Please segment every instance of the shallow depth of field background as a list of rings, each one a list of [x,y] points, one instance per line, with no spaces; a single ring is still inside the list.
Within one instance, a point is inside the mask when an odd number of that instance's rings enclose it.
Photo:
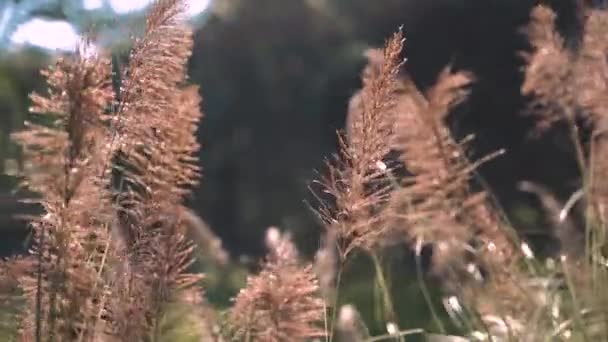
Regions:
[[[402,24],[407,38],[405,47],[406,67],[421,89],[433,83],[437,72],[447,64],[475,72],[476,79],[471,98],[452,115],[451,126],[458,137],[475,132],[474,156],[505,147],[508,154],[483,167],[481,173],[516,227],[534,241],[538,252],[552,248],[544,233],[544,220],[534,198],[517,190],[517,181],[531,180],[547,186],[563,197],[575,190],[575,166],[566,134],[557,129],[539,139],[529,135],[532,120],[523,113],[527,101],[518,94],[522,78],[520,52],[528,48],[520,29],[527,23],[532,1],[502,0],[191,0],[190,19],[197,29],[190,67],[190,81],[201,85],[205,117],[199,134],[203,147],[200,155],[204,169],[203,183],[189,203],[223,240],[234,260],[248,264],[263,253],[263,231],[270,225],[291,231],[303,252],[311,257],[318,246],[320,228],[308,206],[311,199],[307,187],[337,146],[335,131],[343,127],[349,97],[359,86],[359,73],[365,62],[363,50],[379,45]],[[19,129],[27,117],[28,93],[44,88],[38,71],[59,53],[70,50],[83,32],[94,26],[102,46],[120,52],[127,32],[140,24],[147,0],[0,0],[0,167],[5,172],[0,178],[0,256],[23,252],[28,231],[25,223],[14,217],[37,209],[19,204],[14,175],[21,163],[18,149],[9,141],[9,133]],[[424,302],[418,297],[414,273],[393,291],[408,326],[419,326],[427,320]],[[209,300],[224,304],[241,284],[243,274],[218,271],[219,276],[210,276]],[[365,301],[372,297],[358,294],[371,291],[365,281],[365,262],[350,271],[350,278],[362,280],[347,291],[344,300]],[[571,6],[555,0],[559,26],[566,37],[577,34]],[[401,264],[391,265],[397,269],[411,267],[406,250]],[[227,282],[231,285],[214,290],[214,283]],[[359,302],[364,309],[372,304]]]

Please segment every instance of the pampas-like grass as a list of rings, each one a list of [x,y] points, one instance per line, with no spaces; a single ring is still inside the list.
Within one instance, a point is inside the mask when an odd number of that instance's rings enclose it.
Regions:
[[[494,155],[488,156],[475,163],[470,163],[466,157],[466,141],[458,142],[453,139],[445,123],[450,108],[461,101],[465,93],[464,88],[470,81],[470,77],[463,73],[453,73],[447,68],[439,76],[436,84],[423,95],[413,85],[408,87],[406,92],[398,98],[394,148],[402,153],[402,160],[405,166],[413,175],[404,178],[401,186],[392,197],[393,214],[397,220],[397,224],[412,241],[418,244],[434,243],[434,264],[444,265],[456,260],[462,260],[466,250],[477,249],[480,261],[503,267],[511,262],[513,251],[512,244],[497,215],[489,205],[483,192],[474,193],[470,189],[469,184],[477,167]]]
[[[106,110],[111,104],[112,96],[109,59],[101,55],[94,55],[88,42],[83,42],[75,57],[60,60],[56,65],[42,73],[48,80],[49,96],[32,94],[33,107],[31,111],[46,116],[51,123],[50,127],[26,122],[26,130],[13,135],[14,140],[22,146],[26,158],[25,179],[24,185],[41,195],[39,201],[46,213],[32,221],[36,244],[32,252],[37,259],[37,265],[29,270],[29,275],[19,278],[30,303],[22,334],[25,340],[40,340],[44,337],[53,340],[71,340],[92,334],[99,326],[99,317],[104,309],[99,306],[106,294],[102,280],[106,269],[105,262],[107,255],[112,253],[109,238],[109,230],[113,221],[107,175],[102,156],[108,153],[106,141],[108,136]]]
[[[323,202],[319,215],[327,227],[336,237],[340,260],[344,260],[354,249],[374,250],[380,244],[390,229],[385,215],[378,211],[388,199],[391,188],[390,183],[383,182],[386,178],[387,171],[383,162],[386,155],[390,152],[394,118],[395,96],[399,86],[397,75],[402,64],[400,55],[403,43],[402,33],[398,32],[387,42],[382,58],[378,58],[376,52],[369,56],[372,65],[362,74],[363,88],[352,102],[346,136],[340,135],[340,153],[328,166],[328,173],[320,182],[324,192],[332,197],[331,202]]]
[[[444,122],[452,109],[464,100],[474,75],[445,68],[433,86],[422,92],[402,70],[403,32],[394,33],[384,48],[367,50],[368,65],[362,73],[362,89],[351,98],[345,135],[339,135],[340,149],[320,183],[328,201],[322,200],[318,212],[328,231],[314,266],[303,261],[290,237],[273,227],[267,231],[268,254],[257,274],[250,276],[228,312],[227,336],[236,340],[271,342],[319,339],[374,340],[422,333],[421,329],[401,330],[378,255],[386,246],[404,240],[420,257],[422,246],[432,245],[432,266],[449,295],[443,299],[447,311],[471,338],[534,341],[538,336],[567,339],[574,330],[587,341],[602,335],[597,331],[608,326],[604,306],[608,301],[601,286],[608,280],[604,255],[607,187],[604,180],[607,119],[605,94],[608,87],[606,62],[608,17],[604,11],[588,10],[581,45],[568,50],[554,28],[555,15],[545,7],[536,7],[528,31],[533,51],[525,56],[528,63],[522,93],[532,96],[540,128],[546,128],[564,119],[571,128],[583,176],[583,198],[588,208],[585,256],[571,252],[551,262],[549,276],[542,276],[529,245],[517,241],[484,191],[474,191],[475,172],[481,164],[499,155],[502,150],[478,160],[469,160],[467,148],[470,138],[455,140]],[[184,0],[157,0],[149,11],[143,36],[136,39],[118,89],[112,89],[110,58],[102,51],[98,51],[85,39],[77,50],[43,72],[48,84],[47,94],[32,94],[32,112],[41,115],[12,137],[23,149],[25,159],[22,185],[37,193],[45,213],[31,220],[35,240],[30,256],[0,262],[0,301],[10,302],[20,290],[26,298],[19,331],[21,341],[173,341],[179,322],[188,326],[189,338],[199,341],[222,341],[213,316],[204,302],[200,274],[191,273],[195,243],[207,250],[220,265],[228,260],[219,242],[183,203],[201,177],[196,155],[200,147],[195,134],[201,118],[199,88],[186,83],[186,64],[192,50],[192,32],[184,22]],[[343,305],[338,316],[338,290],[342,268],[356,249],[373,256],[385,311],[387,335],[372,337],[354,307]],[[540,187],[524,182],[521,189],[539,193],[548,208],[557,215],[555,223],[563,225],[568,213]],[[586,119],[594,133],[589,147],[581,143],[578,133],[580,119]],[[452,340],[458,337],[432,335],[433,339]],[[419,284],[430,303],[422,277]]]
[[[605,94],[608,89],[608,82],[605,75],[608,65],[605,54],[608,43],[604,33],[608,27],[608,15],[604,10],[592,9],[586,12],[583,35],[579,47],[575,50],[569,50],[564,46],[563,41],[555,29],[555,14],[548,8],[539,5],[532,11],[532,19],[528,32],[534,51],[526,55],[528,62],[525,81],[522,87],[522,93],[533,96],[537,106],[533,113],[539,118],[538,123],[543,127],[549,127],[551,123],[562,121],[567,123],[571,131],[577,153],[577,157],[584,180],[591,189],[590,197],[594,200],[593,204],[597,219],[606,222],[607,187],[603,175],[608,169],[605,155],[606,131],[608,124]],[[579,135],[581,120],[589,123],[593,131],[591,146],[585,149]]]
[[[325,307],[324,303],[320,296],[320,290],[318,282],[311,265],[302,263],[299,259],[298,252],[295,246],[286,235],[282,235],[275,227],[267,230],[267,243],[269,250],[268,256],[259,274],[248,279],[246,287],[238,294],[228,316],[232,336],[238,340],[269,342],[292,341],[306,341],[310,339],[323,337],[326,333],[323,327],[323,322]]]
[[[185,85],[186,64],[192,47],[192,32],[184,22],[185,2],[180,0],[157,0],[149,11],[143,36],[136,39],[126,70],[122,75],[122,86],[116,95],[112,88],[110,59],[102,52],[95,52],[90,41],[84,41],[74,55],[66,57],[43,73],[48,82],[48,95],[32,94],[33,112],[45,115],[48,125],[26,123],[26,130],[12,135],[23,148],[25,157],[24,185],[41,195],[38,201],[44,208],[45,213],[32,221],[35,237],[30,266],[20,272],[19,282],[28,300],[21,331],[21,340],[31,341],[159,341],[162,334],[162,323],[170,306],[193,297],[200,275],[187,273],[192,261],[193,243],[186,238],[184,198],[198,181],[199,169],[195,155],[199,148],[195,134],[200,117],[198,87]],[[118,165],[123,182],[129,186],[116,188],[113,179]]]

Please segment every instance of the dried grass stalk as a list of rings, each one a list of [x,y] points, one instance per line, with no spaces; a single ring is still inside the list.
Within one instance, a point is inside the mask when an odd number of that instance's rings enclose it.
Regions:
[[[202,115],[199,108],[201,102],[198,87],[185,85],[187,63],[192,47],[192,31],[184,21],[185,2],[178,0],[158,0],[148,13],[144,35],[136,41],[123,80],[116,116],[119,120],[117,124],[120,170],[127,186],[119,194],[119,202],[123,217],[121,228],[124,234],[131,264],[132,280],[127,295],[141,315],[140,325],[134,329],[129,325],[119,327],[119,332],[139,331],[140,337],[151,331],[155,340],[161,335],[161,322],[169,305],[182,297],[179,293],[192,290],[200,279],[199,275],[187,273],[192,261],[193,243],[186,237],[187,223],[186,210],[181,203],[198,182],[200,174],[196,155],[200,147],[195,134]]]
[[[533,105],[538,109],[532,112],[538,119],[538,127],[541,131],[547,129],[554,123],[561,120],[566,116],[573,119],[574,115],[573,108],[576,100],[573,93],[575,85],[570,82],[572,75],[570,64],[572,56],[571,52],[565,49],[563,38],[555,31],[555,13],[547,7],[537,5],[532,12],[531,19],[527,32],[534,52],[524,54],[527,63],[525,80],[522,86],[522,92],[526,95],[534,95]]]
[[[192,257],[193,242],[186,238],[187,211],[181,202],[200,178],[196,155],[199,148],[195,134],[201,116],[199,88],[185,85],[186,65],[192,46],[192,31],[184,23],[184,0],[157,0],[148,12],[144,36],[136,41],[122,80],[122,86],[116,98],[112,89],[110,60],[102,54],[97,54],[89,42],[85,42],[73,58],[63,59],[44,73],[48,81],[49,95],[32,94],[33,111],[45,115],[46,125],[28,123],[25,131],[14,134],[14,138],[23,148],[26,161],[24,184],[41,195],[40,201],[46,213],[32,222],[36,240],[33,253],[38,259],[20,280],[29,301],[29,307],[22,329],[22,340],[67,340],[89,341],[122,340],[129,341],[158,340],[162,333],[162,322],[170,306],[186,298],[185,293],[201,292],[196,285],[202,276],[189,273]],[[129,187],[113,191],[115,171],[119,171]],[[116,159],[124,167],[114,171]]]
[[[22,340],[41,340],[42,336],[59,340],[73,340],[90,337],[103,332],[102,315],[104,310],[106,262],[108,254],[112,254],[112,245],[109,238],[109,228],[113,220],[108,183],[108,171],[104,165],[102,156],[108,153],[107,109],[111,106],[112,96],[109,59],[105,56],[94,54],[89,42],[83,42],[74,57],[61,59],[52,67],[43,72],[48,84],[48,95],[33,94],[31,111],[40,114],[49,126],[26,123],[26,130],[14,134],[13,139],[23,147],[25,160],[24,185],[41,195],[39,200],[46,212],[31,222],[36,237],[32,253],[37,259],[37,264],[19,279],[29,303],[22,331]]]
[[[340,136],[340,151],[334,162],[328,164],[328,175],[320,182],[323,187],[323,191],[332,197],[332,204],[325,205],[319,212],[328,229],[336,235],[340,258],[343,260],[355,248],[373,250],[382,240],[389,228],[379,210],[389,197],[391,186],[386,180],[388,174],[383,160],[390,151],[395,104],[394,99],[399,87],[397,77],[402,61],[400,55],[403,44],[403,35],[399,31],[387,43],[380,59],[378,52],[373,51],[368,54],[370,65],[363,74],[363,88],[351,103],[351,109],[346,137]]]
[[[560,120],[567,122],[573,132],[574,142],[578,148],[577,155],[583,173],[591,185],[590,191],[591,204],[598,218],[604,222],[608,220],[606,216],[606,208],[608,204],[608,185],[603,176],[608,169],[608,162],[606,158],[608,119],[607,102],[605,96],[608,86],[608,64],[606,57],[608,42],[605,33],[608,26],[608,13],[604,10],[594,9],[586,10],[583,35],[581,43],[575,51],[567,50],[555,28],[555,14],[548,8],[539,5],[532,11],[532,19],[528,32],[534,50],[528,57],[525,82],[522,88],[522,93],[534,96],[535,102],[540,105],[535,112],[540,118],[540,122],[543,127]],[[593,131],[592,146],[587,154],[578,138],[579,118],[591,124]]]
[[[487,157],[476,163],[469,163],[465,154],[466,141],[458,142],[454,141],[445,123],[446,117],[453,106],[463,100],[465,94],[464,87],[470,83],[470,76],[463,73],[453,73],[447,68],[440,75],[436,84],[423,96],[413,85],[408,87],[409,91],[400,96],[397,103],[399,115],[396,120],[395,133],[395,149],[402,152],[402,161],[412,175],[404,178],[401,186],[394,194],[391,204],[397,227],[402,227],[412,243],[433,243],[436,247],[434,251],[434,262],[437,267],[465,261],[466,250],[477,249],[480,254],[479,261],[483,260],[498,265],[505,265],[513,254],[511,245],[496,215],[486,202],[485,193],[470,191],[469,184],[474,172],[481,163],[494,156]]]
[[[239,339],[266,342],[295,341],[305,341],[312,338],[325,336],[325,332],[323,328],[324,304],[320,296],[319,285],[311,265],[301,263],[296,248],[287,236],[281,235],[275,227],[268,230],[269,253],[261,271],[258,275],[250,277],[247,282],[247,286],[237,296],[229,314],[230,330],[233,337]]]

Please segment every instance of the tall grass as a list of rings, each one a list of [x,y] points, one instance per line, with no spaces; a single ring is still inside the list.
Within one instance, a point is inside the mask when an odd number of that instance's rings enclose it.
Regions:
[[[199,147],[194,134],[200,117],[198,88],[186,84],[186,64],[191,52],[191,30],[183,24],[184,1],[160,0],[149,10],[143,36],[135,39],[127,67],[120,76],[120,89],[113,89],[111,58],[103,51],[97,51],[92,40],[83,41],[75,53],[62,59],[43,72],[48,84],[48,94],[33,94],[31,112],[41,117],[26,123],[26,129],[13,135],[14,140],[23,148],[26,164],[23,174],[23,185],[41,195],[35,199],[44,209],[44,214],[31,220],[35,242],[28,263],[9,262],[27,301],[19,329],[19,340],[30,341],[161,340],[169,307],[175,303],[199,304],[201,300],[197,285],[200,275],[188,273],[193,245],[185,236],[183,199],[197,182],[199,173],[195,154]]]
[[[586,12],[584,34],[577,48],[566,48],[554,25],[555,15],[546,7],[535,7],[527,31],[533,50],[525,55],[527,63],[522,93],[533,98],[533,109],[541,131],[562,120],[569,127],[580,169],[582,188],[563,204],[537,184],[522,183],[522,189],[539,195],[552,219],[563,250],[544,260],[538,259],[525,241],[509,225],[498,204],[484,190],[476,172],[479,166],[505,153],[500,150],[473,161],[467,149],[473,137],[456,140],[445,123],[453,108],[465,101],[475,76],[446,66],[432,87],[421,91],[403,71],[402,49],[405,40],[401,29],[388,40],[384,48],[367,51],[369,62],[362,74],[362,88],[351,99],[346,130],[338,135],[341,147],[314,188],[319,202],[315,209],[327,231],[313,264],[302,259],[288,234],[269,227],[266,242],[269,251],[257,274],[252,274],[230,308],[219,319],[204,300],[199,282],[203,275],[191,272],[196,245],[210,252],[221,265],[229,261],[219,241],[182,203],[199,180],[197,129],[201,117],[199,89],[186,81],[186,65],[192,49],[192,33],[184,20],[184,0],[157,0],[149,11],[143,36],[136,37],[126,66],[118,76],[107,53],[96,49],[92,39],[85,39],[77,50],[43,72],[48,84],[47,94],[32,94],[32,120],[12,136],[24,151],[23,185],[39,195],[35,200],[45,212],[31,221],[35,241],[29,256],[4,261],[0,270],[1,299],[19,312],[7,313],[6,323],[18,316],[17,341],[309,341],[403,341],[417,335],[432,341],[486,340],[501,341],[608,340],[606,228],[606,133],[605,92],[608,88],[607,38],[608,14],[600,9]],[[403,243],[415,252],[416,271],[407,276],[416,279],[434,320],[434,328],[402,326],[395,303],[391,271],[385,267],[389,249]],[[365,254],[373,262],[379,317],[387,333],[373,337],[355,306],[342,302],[343,273]],[[431,278],[441,283],[443,308],[438,306],[426,283]],[[432,250],[430,278],[421,265],[425,248]],[[580,130],[592,130],[592,140],[582,141]],[[577,227],[571,217],[581,215],[586,226]]]

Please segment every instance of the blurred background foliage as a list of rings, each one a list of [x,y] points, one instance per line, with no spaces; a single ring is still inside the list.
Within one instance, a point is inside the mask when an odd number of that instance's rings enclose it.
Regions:
[[[481,168],[481,173],[517,228],[531,236],[541,236],[537,248],[550,248],[543,231],[544,219],[534,198],[517,190],[517,181],[531,180],[547,186],[561,198],[567,197],[578,185],[572,182],[576,170],[567,137],[559,128],[539,140],[528,135],[533,121],[523,115],[527,100],[519,95],[522,59],[518,53],[528,48],[521,29],[527,22],[532,0],[226,0],[191,0],[198,11],[190,18],[197,28],[190,68],[190,81],[201,85],[205,118],[200,130],[204,179],[190,204],[211,226],[222,239],[233,257],[258,258],[263,252],[263,231],[272,225],[291,231],[305,254],[310,255],[317,249],[321,229],[307,205],[310,198],[308,186],[323,167],[324,159],[337,150],[335,132],[343,127],[349,98],[359,86],[359,73],[365,63],[363,52],[368,48],[382,45],[383,40],[403,24],[406,37],[406,68],[422,90],[432,84],[439,70],[448,64],[474,72],[476,79],[471,98],[451,116],[451,126],[458,137],[475,132],[476,138],[472,153],[477,156],[500,148],[507,148],[507,155]],[[121,51],[126,33],[140,23],[145,2],[128,0],[0,0],[0,160],[6,174],[0,176],[0,254],[5,256],[23,250],[27,229],[15,216],[36,210],[17,204],[15,172],[20,166],[19,152],[9,140],[9,134],[19,128],[27,117],[28,93],[43,86],[38,70],[52,61],[58,52],[42,47],[58,37],[65,42],[93,28],[104,47]],[[407,277],[394,288],[396,302],[406,327],[425,326],[428,317],[412,272],[400,272],[412,269],[405,251],[401,265],[391,265],[392,272]],[[368,318],[373,313],[368,302],[374,286],[369,280],[374,268],[363,262],[347,274],[353,285],[345,293],[344,300],[360,304]],[[212,301],[225,305],[245,278],[242,268],[235,267],[234,272],[208,272],[209,294]],[[559,25],[567,37],[576,37],[573,1],[553,1],[559,15]],[[62,30],[45,32],[44,26],[33,34],[24,29],[34,20],[63,24]]]

